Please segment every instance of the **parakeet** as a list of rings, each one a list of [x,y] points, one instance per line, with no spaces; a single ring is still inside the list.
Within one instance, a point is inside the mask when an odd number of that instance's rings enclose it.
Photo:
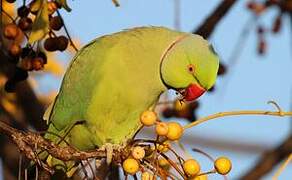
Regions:
[[[185,100],[191,101],[196,99],[213,86],[216,79],[219,63],[219,58],[210,44],[205,40],[201,36],[172,30],[162,27],[139,27],[100,37],[94,40],[82,48],[73,59],[66,72],[58,95],[47,113],[50,125],[48,131],[52,133],[45,134],[45,138],[57,143],[61,139],[52,134],[53,133],[63,136],[66,134],[65,140],[71,145],[80,150],[89,150],[98,148],[107,143],[118,145],[124,144],[131,139],[141,126],[139,119],[142,112],[155,106],[161,94],[168,89],[173,89],[179,91],[183,94]]]

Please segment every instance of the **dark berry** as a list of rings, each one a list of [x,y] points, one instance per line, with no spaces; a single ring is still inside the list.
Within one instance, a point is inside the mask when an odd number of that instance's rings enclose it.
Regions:
[[[267,0],[265,3],[266,7],[267,6],[275,5],[279,3],[279,0]]]
[[[21,45],[19,45],[15,43],[13,43],[9,48],[9,54],[14,57],[16,57],[20,56],[22,50],[20,46]]]
[[[282,0],[280,4],[279,2],[282,11],[291,12],[292,10],[292,2],[290,1],[283,1],[282,3]]]
[[[27,17],[29,13],[30,12],[28,7],[24,6],[22,6],[17,9],[17,13],[19,17]]]
[[[278,16],[277,16],[273,24],[273,28],[272,29],[273,33],[278,33],[280,31],[282,23],[282,16],[280,15]]]
[[[176,113],[174,109],[170,108],[165,108],[167,109],[164,109],[162,113],[165,118],[169,118],[175,116]]]
[[[15,92],[16,86],[16,84],[17,82],[10,80],[8,80],[5,84],[5,88],[4,86],[5,91],[9,93],[14,92]]]
[[[20,19],[18,23],[18,26],[21,30],[26,31],[31,29],[32,27],[32,22],[31,18],[25,17],[24,17]]]
[[[63,25],[63,21],[61,17],[59,16],[55,16],[51,18],[49,24],[51,29],[55,30],[57,31],[61,29]]]
[[[68,38],[64,36],[59,36],[58,38],[57,36],[58,44],[57,42],[58,48],[59,51],[63,51],[67,49],[69,42]]]
[[[37,53],[37,57],[39,57],[43,59],[43,63],[46,64],[47,64],[47,57],[45,53],[41,51]]]
[[[32,58],[36,56],[36,53],[32,48],[28,47],[24,47],[26,48],[22,48],[21,58],[31,57]]]
[[[5,90],[8,92],[14,92],[16,87],[16,84],[21,81],[26,80],[28,77],[28,72],[18,67],[16,67],[13,76],[9,79],[8,80],[5,84]]]
[[[32,58],[28,57],[26,57],[22,59],[19,65],[20,68],[26,71],[30,71],[33,70],[32,62]]]
[[[9,61],[14,64],[18,64],[20,58],[18,57],[11,57],[11,59]]]
[[[256,3],[254,2],[248,2],[247,4],[247,8],[251,10],[255,9]]]
[[[44,43],[44,48],[48,51],[54,51],[58,50],[58,43],[59,43],[57,39],[58,38],[47,38]]]
[[[17,82],[25,80],[28,78],[28,73],[27,71],[20,68],[16,67],[14,76],[13,76],[12,80],[13,80]]]
[[[7,24],[4,28],[3,33],[5,38],[6,37],[8,39],[14,40],[17,36],[19,34],[19,30],[17,26],[15,24],[11,23],[12,24]]]
[[[265,31],[264,27],[262,26],[258,26],[257,31],[258,34],[263,34]]]
[[[33,70],[37,70],[36,71],[43,69],[44,65],[44,60],[40,57],[36,57],[32,59],[32,66]]]
[[[215,88],[215,86],[213,86],[207,91],[210,92],[214,92]]]
[[[264,39],[261,39],[258,44],[258,54],[262,55],[265,54],[267,47],[267,45]]]
[[[22,48],[21,58],[24,58],[28,56],[32,50],[32,49],[28,47],[23,47],[25,48]]]
[[[13,3],[17,0],[7,0],[5,1],[9,3]]]
[[[194,110],[198,109],[200,105],[199,101],[193,101],[195,102],[191,102],[189,105],[192,110]]]
[[[226,73],[227,69],[225,65],[221,63],[219,65],[218,73],[217,73],[220,77],[220,75],[224,75]]]

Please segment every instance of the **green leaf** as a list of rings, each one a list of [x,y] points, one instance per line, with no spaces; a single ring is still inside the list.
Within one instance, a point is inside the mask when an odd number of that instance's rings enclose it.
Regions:
[[[56,2],[60,4],[63,8],[69,12],[71,11],[71,8],[68,6],[67,1],[68,0],[56,0]]]
[[[43,0],[40,8],[37,15],[32,28],[32,31],[29,37],[29,43],[31,44],[45,37],[48,32],[49,28],[49,19],[48,12],[47,1],[45,0]]]

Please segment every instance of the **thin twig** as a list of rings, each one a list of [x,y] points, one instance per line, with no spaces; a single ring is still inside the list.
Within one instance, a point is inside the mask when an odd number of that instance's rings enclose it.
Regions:
[[[281,108],[276,102],[271,100],[272,101],[269,101],[266,103],[274,105],[278,111],[281,117],[282,115],[283,117],[282,112],[283,112]]]
[[[199,153],[207,157],[210,161],[214,162],[215,161],[213,157],[205,152],[197,148],[192,148],[192,151]]]
[[[58,10],[56,11],[61,20],[62,20],[64,29],[67,36],[69,40],[70,44],[77,53],[78,49],[79,48],[77,48],[72,40],[72,39],[69,33],[64,21],[62,17],[60,12]]]
[[[91,164],[87,158],[86,161],[92,173],[93,178],[96,179],[97,179],[96,175]]]
[[[225,112],[221,112],[211,115],[204,117],[193,122],[185,126],[184,125],[184,129],[187,129],[202,123],[213,119],[230,116],[247,115],[260,115],[277,116],[292,116],[292,112],[276,112],[268,111],[252,110],[249,110],[245,111],[237,111]]]
[[[29,179],[28,178],[28,176],[27,171],[28,173],[27,169],[27,167],[24,172],[24,174],[25,180]]]
[[[235,3],[237,1],[235,0],[223,0],[216,8],[206,19],[193,33],[198,34],[204,37],[204,38],[208,38],[212,33],[217,25],[220,21],[227,13]]]
[[[18,176],[18,180],[21,180],[22,164],[22,155],[20,155],[19,158],[19,163]]]
[[[38,179],[39,174],[38,167],[38,166],[35,167],[36,171],[35,175],[36,174],[35,180],[39,180]]]
[[[161,156],[163,156],[170,164],[184,179],[188,179],[187,178],[184,173],[184,172],[181,171],[177,166],[175,162],[174,162],[164,154],[161,154]]]
[[[80,161],[81,167],[82,170],[85,177],[88,178],[89,176],[86,170],[86,167],[82,161]]]
[[[180,22],[181,18],[181,4],[180,0],[174,0],[174,18],[175,16],[174,21],[174,25],[175,29],[179,31],[181,28],[181,20]]]
[[[117,7],[121,6],[120,5],[118,1],[119,0],[112,0],[113,4]]]

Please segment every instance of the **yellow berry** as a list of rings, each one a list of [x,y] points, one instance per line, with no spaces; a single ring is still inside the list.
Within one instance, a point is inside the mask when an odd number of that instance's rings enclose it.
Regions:
[[[138,172],[139,168],[139,164],[138,161],[132,158],[130,158],[126,159],[123,163],[123,170],[127,173],[133,175]]]
[[[185,172],[188,176],[195,176],[199,174],[200,170],[200,166],[198,162],[196,160],[192,159],[190,159],[186,160],[183,164],[183,168]]]
[[[157,147],[158,151],[163,152],[164,153],[168,151],[170,146],[171,146],[169,142],[163,142],[163,143],[158,145]]]
[[[157,134],[157,135],[162,136],[163,136],[167,135],[168,131],[168,127],[167,123],[163,122],[159,122],[159,124],[158,122],[155,129]]]
[[[168,131],[167,135],[166,135],[169,140],[174,140],[172,141],[180,139],[181,135],[182,137],[183,132],[183,128],[179,123],[175,122],[172,122],[168,123]]]
[[[208,178],[206,174],[202,175],[196,176],[190,179],[191,180],[208,180]]]
[[[58,4],[57,6],[56,2],[50,1],[50,3],[49,1],[47,5],[48,9],[48,12],[50,15],[54,13],[58,8]]]
[[[9,54],[14,57],[18,57],[21,53],[22,49],[21,49],[20,45],[19,45],[15,43],[14,43],[10,45],[9,50]]]
[[[186,107],[187,109],[187,104],[185,102],[178,100],[177,99],[174,103],[174,109],[177,111],[181,111],[185,109]]]
[[[7,24],[4,28],[3,31],[4,37],[6,37],[8,39],[12,40],[16,39],[19,33],[19,28],[17,27],[18,26],[12,23],[9,23],[11,24]]]
[[[143,147],[139,146],[137,146],[133,148],[131,152],[132,157],[138,160],[143,159],[145,155],[145,151]]]
[[[146,126],[150,126],[154,124],[155,124],[156,120],[157,120],[157,116],[155,112],[153,111],[144,111],[141,116],[140,119],[141,123]]]
[[[164,158],[160,158],[158,161],[158,165],[162,168],[166,170],[168,170],[170,167],[170,165],[168,161]]]
[[[220,157],[216,159],[214,163],[214,166],[217,172],[222,175],[225,175],[229,173],[232,167],[232,164],[230,160],[226,157]]]
[[[154,180],[154,178],[153,174],[150,173],[146,171],[142,173],[141,176],[141,180]]]

